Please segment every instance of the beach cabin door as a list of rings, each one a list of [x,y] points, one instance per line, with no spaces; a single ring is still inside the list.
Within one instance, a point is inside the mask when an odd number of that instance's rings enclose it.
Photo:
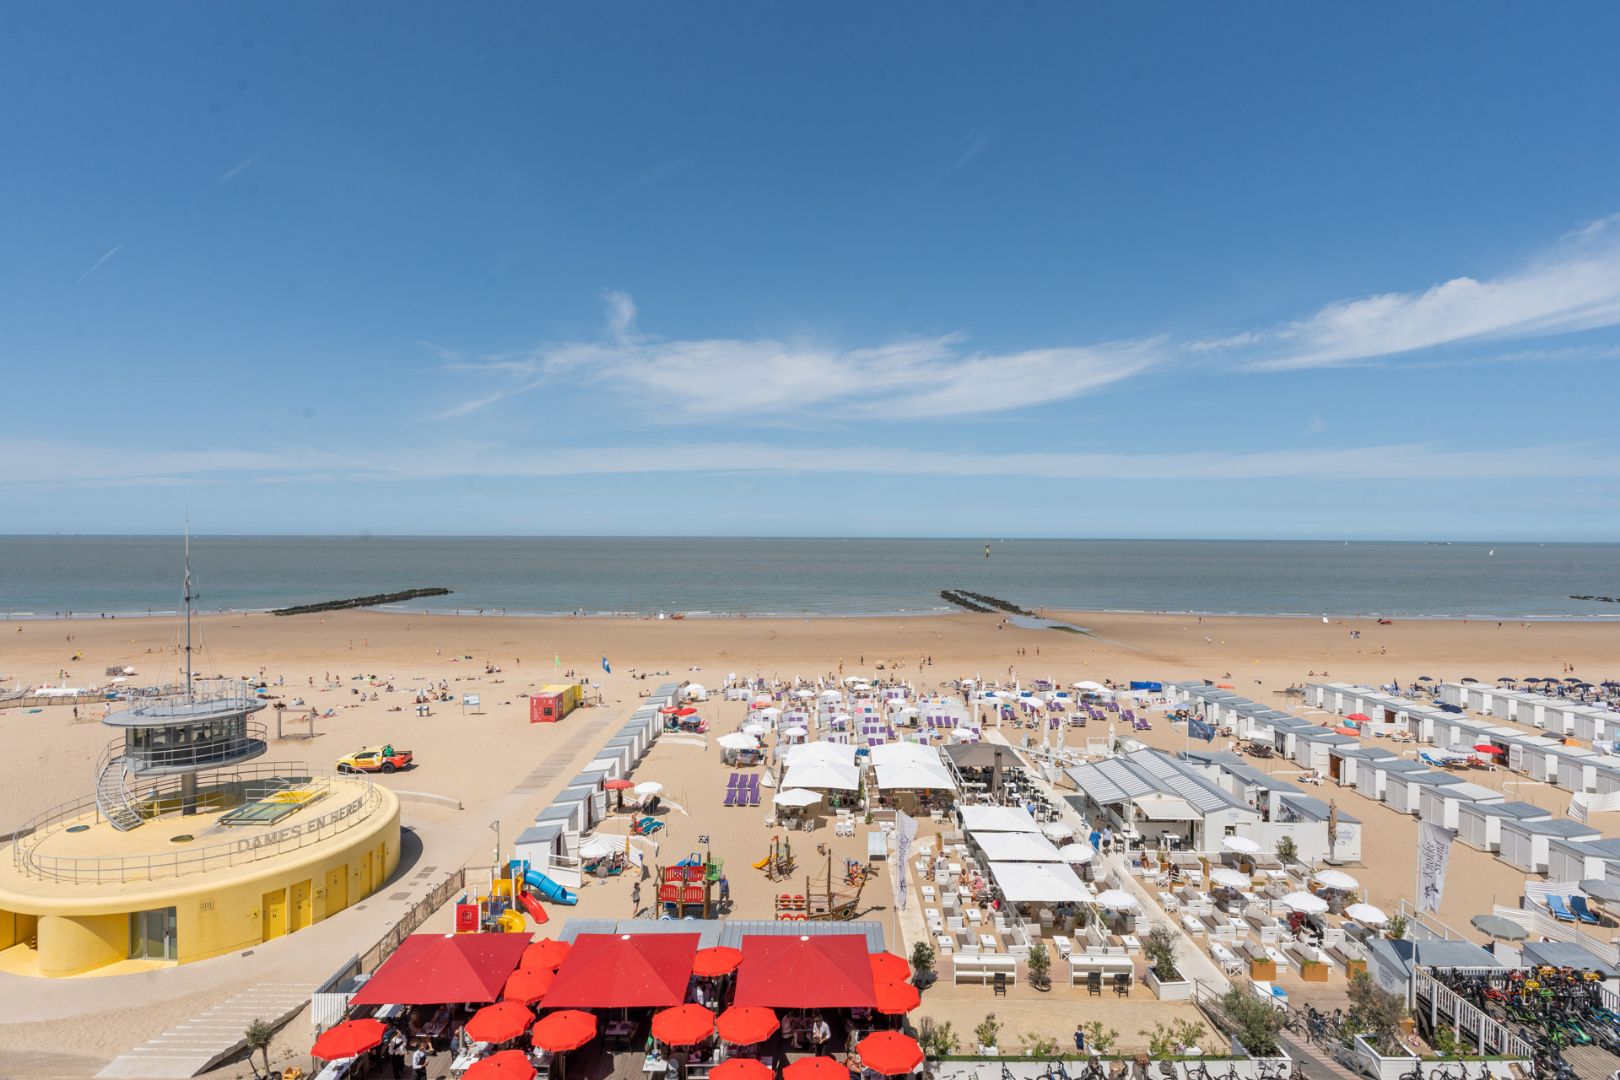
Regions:
[[[347,907],[347,886],[348,868],[346,863],[327,871],[325,883],[325,917],[330,917]]]
[[[307,879],[291,885],[290,924],[289,930],[295,931],[309,926],[312,921],[311,892],[311,881]]]
[[[286,933],[287,905],[286,889],[282,888],[264,893],[262,897],[261,912],[262,941],[269,941]]]

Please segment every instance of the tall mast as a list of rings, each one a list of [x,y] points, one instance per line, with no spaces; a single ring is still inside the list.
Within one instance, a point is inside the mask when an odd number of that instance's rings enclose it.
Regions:
[[[185,631],[186,696],[188,704],[192,701],[193,678],[192,665],[191,621],[193,596],[191,574],[189,562],[189,517],[185,526],[184,555],[184,587]]]

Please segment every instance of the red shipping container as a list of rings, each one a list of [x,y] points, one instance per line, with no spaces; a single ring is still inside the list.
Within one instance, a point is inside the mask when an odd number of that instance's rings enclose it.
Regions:
[[[531,710],[530,723],[556,723],[561,717],[561,695],[552,693],[537,693],[530,698]]]

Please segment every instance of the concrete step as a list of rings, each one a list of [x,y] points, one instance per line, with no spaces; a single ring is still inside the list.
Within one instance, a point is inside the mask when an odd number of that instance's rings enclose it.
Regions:
[[[183,1080],[209,1070],[227,1058],[241,1052],[245,1045],[244,1029],[255,1019],[263,1019],[276,1029],[300,1011],[310,1000],[310,988],[297,984],[261,983],[216,1005],[193,1019],[183,1022],[114,1059],[95,1075],[100,1080]]]

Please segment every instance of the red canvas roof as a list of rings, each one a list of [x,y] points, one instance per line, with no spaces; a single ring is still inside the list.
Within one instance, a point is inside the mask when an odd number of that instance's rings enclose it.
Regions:
[[[753,934],[742,939],[743,960],[737,975],[736,1005],[753,1005],[777,1008],[816,1008],[875,1007],[875,999],[865,935],[771,936]]]
[[[578,934],[550,989],[541,1001],[544,1008],[613,1008],[647,1006],[658,1007],[678,1005],[684,1001],[699,937],[695,934]]]
[[[529,943],[528,935],[503,933],[445,935],[423,934],[409,936],[353,998],[352,1005],[420,1005],[462,1003],[487,1003],[497,1000],[506,981],[515,969],[522,952]]]

